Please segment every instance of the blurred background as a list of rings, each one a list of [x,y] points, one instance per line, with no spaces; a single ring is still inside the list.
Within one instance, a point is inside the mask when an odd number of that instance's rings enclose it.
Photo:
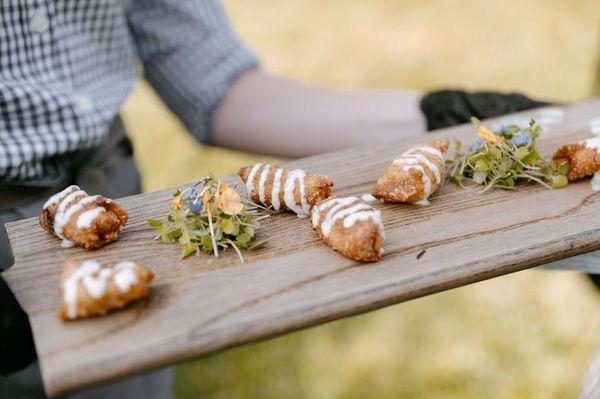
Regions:
[[[582,276],[574,273],[531,270],[465,287],[252,345],[245,346],[176,367],[176,398],[575,398],[590,356],[600,343],[600,293]],[[570,103],[600,93],[600,5],[597,0],[454,0],[376,0],[224,0],[224,4],[238,33],[261,57],[264,69],[300,79],[331,85],[362,88],[402,87],[423,90],[453,88],[519,91],[539,99]],[[184,129],[142,80],[124,106],[124,117],[135,145],[146,192],[186,183],[211,171],[218,175],[234,173],[242,164],[273,158],[200,145],[186,135]]]

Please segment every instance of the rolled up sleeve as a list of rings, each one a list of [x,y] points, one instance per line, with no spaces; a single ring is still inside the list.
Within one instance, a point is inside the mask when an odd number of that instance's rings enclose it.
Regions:
[[[128,11],[128,20],[138,54],[143,64],[145,77],[168,106],[183,122],[191,134],[202,142],[209,142],[213,117],[214,113],[235,79],[247,70],[258,66],[257,56],[241,42],[232,29],[219,0],[133,0]]]

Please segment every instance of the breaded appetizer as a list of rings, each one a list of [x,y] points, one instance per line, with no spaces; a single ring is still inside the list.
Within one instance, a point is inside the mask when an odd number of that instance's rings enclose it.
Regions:
[[[39,217],[39,222],[42,228],[62,239],[62,247],[70,247],[74,245],[78,245],[86,249],[96,249],[117,239],[128,218],[128,214],[116,203],[111,200],[99,195],[90,196],[77,186],[73,185],[50,197],[44,205]]]
[[[130,261],[125,261],[114,264],[106,264],[93,260],[87,260],[80,263],[72,261],[67,262],[62,271],[60,288],[61,302],[57,315],[59,319],[65,321],[107,314],[110,310],[121,309],[133,301],[146,297],[148,292],[148,284],[153,278],[153,273],[145,267]]]
[[[254,165],[241,168],[238,173],[246,186],[248,196],[253,202],[262,204],[268,207],[272,206],[274,210],[290,210],[301,216],[308,216],[313,205],[330,196],[334,183],[330,178],[325,176],[308,174],[301,169],[289,170],[283,169],[273,165],[259,163]]]
[[[443,183],[445,176],[445,162],[444,155],[449,145],[449,140],[445,138],[434,141],[427,145],[415,147],[405,152],[388,167],[383,176],[379,178],[372,190],[372,195],[383,202],[405,202],[429,205],[428,199]]]
[[[339,198],[329,198],[317,204],[312,210],[312,222],[313,228],[327,245],[350,259],[366,262],[375,262],[381,260],[385,235],[380,211],[375,209],[357,197],[350,196]]]
[[[600,137],[595,137],[576,144],[566,144],[560,147],[553,155],[552,160],[554,169],[559,171],[563,168],[566,168],[566,173],[567,179],[571,181],[580,179],[589,176],[594,175],[594,179],[592,179],[592,188],[597,191],[600,191],[600,175],[596,172],[600,171]]]

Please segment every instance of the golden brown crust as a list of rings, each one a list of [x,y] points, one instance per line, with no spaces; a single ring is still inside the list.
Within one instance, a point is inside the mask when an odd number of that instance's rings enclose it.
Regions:
[[[63,226],[62,235],[68,240],[86,249],[96,249],[116,240],[128,219],[128,214],[115,201],[99,196],[94,202],[82,206],[81,209],[73,213],[67,223]],[[51,234],[56,235],[54,228],[54,221],[58,207],[62,201],[51,205],[40,212],[39,220],[40,226]],[[89,228],[78,228],[77,223],[78,217],[85,212],[97,207],[101,207],[106,210],[100,213],[93,221]],[[79,188],[71,188],[67,193],[74,193]],[[85,193],[75,198],[78,199],[88,197]],[[70,204],[67,209],[74,204]]]
[[[372,219],[362,220],[358,221],[350,227],[343,227],[343,219],[336,220],[328,234],[324,234],[323,229],[323,223],[327,216],[327,211],[331,208],[319,209],[318,205],[327,204],[328,201],[336,198],[332,197],[318,203],[313,210],[313,218],[316,212],[317,216],[313,221],[313,228],[318,234],[320,238],[324,243],[348,258],[359,261],[366,262],[376,262],[382,259],[384,239],[382,228]],[[338,208],[337,213],[359,204],[367,204],[356,197],[353,202]]]
[[[450,140],[447,138],[441,138],[435,140],[429,144],[431,146],[437,149],[443,153],[444,154],[446,153],[448,149],[450,144]]]
[[[407,202],[412,203],[425,200],[431,195],[436,192],[443,183],[445,178],[445,165],[439,157],[426,151],[420,150],[421,147],[416,147],[410,150],[414,154],[424,156],[429,162],[437,167],[440,177],[439,181],[433,171],[423,162],[419,163],[421,170],[414,168],[406,169],[402,163],[392,163],[378,180],[372,189],[371,194],[376,198],[384,202]],[[439,150],[443,154],[447,151],[450,141],[446,138],[441,138],[430,143],[426,146]],[[422,176],[424,172],[427,176]],[[428,187],[429,193],[426,192]],[[430,187],[426,186],[430,183]]]
[[[273,165],[264,164],[257,169],[251,182],[254,187],[250,194],[250,199],[256,203],[261,203],[266,206],[272,206],[273,202],[272,193],[275,177],[277,170],[282,169],[281,176],[279,179],[280,184],[278,197],[281,210],[292,210],[285,203],[284,183],[288,175],[289,171]],[[331,193],[334,183],[329,177],[320,175],[307,174],[304,179],[305,193],[305,199],[308,204],[312,206],[319,201],[328,197]],[[249,184],[248,179],[254,165],[250,165],[241,168],[238,173],[244,184]],[[267,166],[269,170],[264,181],[264,201],[260,201],[259,194],[260,176]],[[294,201],[297,205],[301,205],[301,194],[299,184],[295,183],[293,192],[294,196]]]
[[[61,284],[59,290],[61,298],[61,303],[57,311],[57,316],[60,320],[65,321],[104,315],[114,310],[122,309],[131,302],[147,297],[148,293],[148,285],[153,279],[154,275],[149,269],[140,264],[135,264],[133,271],[137,277],[137,281],[131,285],[128,291],[124,292],[120,290],[112,277],[106,280],[106,288],[103,295],[98,298],[93,298],[80,280],[77,284],[76,307],[76,313],[74,317],[69,316],[69,307],[64,295],[65,291],[64,282],[82,265],[78,262],[72,261],[68,261],[63,268],[61,276]],[[114,270],[114,265],[102,264],[101,269],[110,268]],[[97,277],[97,272],[93,275]]]
[[[597,150],[588,147],[581,143],[579,144],[566,144],[560,147],[554,154],[552,158],[552,162],[555,169],[559,167],[563,162],[567,161],[570,165],[567,176],[570,181],[575,180],[592,175],[600,169],[600,156]]]

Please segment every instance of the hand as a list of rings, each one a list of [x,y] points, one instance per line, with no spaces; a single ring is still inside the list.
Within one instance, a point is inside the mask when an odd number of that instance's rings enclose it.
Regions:
[[[482,119],[549,105],[549,103],[530,99],[523,95],[516,93],[505,94],[490,92],[467,92],[455,90],[442,90],[426,94],[421,101],[421,109],[426,117],[428,130],[433,130],[469,122],[472,116]]]
[[[36,353],[31,330],[28,318],[11,291],[2,278],[0,276],[0,374],[7,375],[13,372],[24,368],[36,359]]]

